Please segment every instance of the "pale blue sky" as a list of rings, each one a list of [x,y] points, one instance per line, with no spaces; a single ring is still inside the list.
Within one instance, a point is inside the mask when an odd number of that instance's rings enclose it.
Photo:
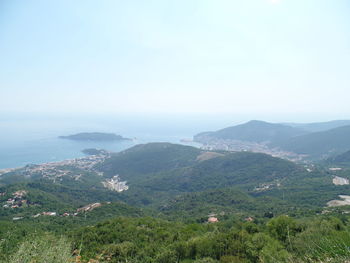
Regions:
[[[134,0],[0,0],[0,113],[20,112],[131,113],[205,113],[228,114],[315,114],[350,119],[350,1],[346,0],[149,0],[140,1]]]

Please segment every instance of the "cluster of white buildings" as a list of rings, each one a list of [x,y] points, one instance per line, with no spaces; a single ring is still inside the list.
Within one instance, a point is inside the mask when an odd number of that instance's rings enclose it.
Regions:
[[[128,190],[127,181],[120,181],[119,175],[115,175],[115,176],[102,182],[103,186],[109,189],[114,191],[121,192],[127,190]]]
[[[59,162],[46,163],[38,165],[28,165],[24,168],[18,169],[19,172],[28,177],[35,176],[41,176],[44,178],[52,179],[53,181],[60,180],[65,176],[69,176],[76,180],[77,180],[83,175],[78,173],[72,173],[71,167],[81,169],[87,171],[94,171],[94,166],[104,161],[110,154],[104,154],[102,155],[93,155],[81,158],[72,159]]]
[[[23,199],[27,193],[28,192],[24,190],[20,190],[13,193],[11,198],[6,199],[8,200],[3,205],[4,208],[17,208],[21,207],[26,204],[27,204],[27,200]],[[0,193],[0,196],[4,196],[7,194],[5,193]]]

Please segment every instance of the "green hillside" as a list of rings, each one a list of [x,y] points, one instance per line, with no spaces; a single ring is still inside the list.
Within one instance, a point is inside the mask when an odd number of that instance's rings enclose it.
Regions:
[[[108,176],[112,176],[117,174],[121,175],[123,179],[131,182],[134,180],[138,180],[141,175],[152,174],[188,166],[194,163],[201,152],[201,150],[193,147],[167,143],[150,143],[148,144],[144,144],[138,145],[117,154],[108,159],[102,164],[97,167]]]
[[[291,212],[289,203],[278,198],[262,196],[255,196],[234,187],[229,188],[213,189],[200,192],[187,193],[176,197],[173,199],[157,208],[160,212],[163,215],[170,220],[178,220],[188,222],[206,222],[210,214],[223,218],[227,218],[233,215],[242,219],[251,216],[255,218],[260,217],[271,217],[271,215],[279,215],[285,213],[286,211]]]
[[[300,154],[304,154],[309,155],[312,157],[326,157],[332,155],[338,154],[346,151],[350,149],[350,126],[345,126],[321,132],[312,133],[292,138],[283,143],[279,144],[280,148]]]
[[[349,234],[349,221],[343,222],[335,217],[327,217],[313,218],[309,220],[295,220],[287,216],[280,216],[265,222],[248,222],[244,223],[234,218],[215,224],[189,224],[177,223],[151,218],[118,218],[74,231],[71,235],[74,247],[79,250],[83,260],[99,260],[96,262],[129,262],[142,263],[146,262],[167,263],[179,262],[198,263],[257,263],[320,262],[344,263],[350,256],[348,249],[350,243]]]
[[[314,196],[304,205],[312,207],[323,205],[330,200],[317,197],[316,189],[324,187],[327,194],[322,196],[329,198],[336,198],[337,192],[330,188],[331,184],[331,175],[321,171],[314,176],[302,167],[292,162],[261,153],[241,152],[207,152],[193,147],[164,143],[150,143],[152,144],[139,145],[117,154],[113,155],[95,167],[96,171],[85,171],[71,167],[66,167],[65,174],[57,179],[42,177],[35,174],[29,177],[24,171],[20,169],[1,176],[0,182],[3,186],[3,192],[11,193],[18,190],[27,190],[31,193],[37,191],[43,195],[41,206],[34,207],[39,211],[55,210],[59,211],[76,209],[89,203],[122,201],[130,205],[151,208],[157,211],[159,207],[172,203],[173,199],[179,196],[199,192],[205,195],[206,191],[214,191],[222,189],[233,188],[245,194],[253,194],[252,198],[258,194],[263,197],[274,198],[278,201],[284,198],[298,200],[307,194]],[[120,181],[127,181],[128,190],[121,192],[112,191],[103,187],[102,181],[119,173]],[[234,206],[240,211],[249,210],[245,207]],[[302,189],[300,196],[293,196],[293,192],[298,192]],[[9,197],[5,194],[4,201]],[[309,186],[306,192],[305,185]],[[252,203],[258,201],[252,199]],[[302,201],[296,204],[301,205]],[[259,190],[264,192],[259,194]],[[79,177],[74,176],[78,173]]]
[[[30,217],[38,213],[47,212],[55,212],[58,214],[62,214],[66,212],[70,213],[75,212],[77,208],[81,207],[88,204],[98,202],[115,202],[121,200],[117,193],[102,188],[100,189],[95,189],[87,188],[83,186],[79,187],[70,187],[59,184],[50,182],[43,180],[33,180],[35,181],[19,184],[12,184],[0,187],[0,193],[6,193],[0,197],[0,219],[4,217],[8,219],[12,219],[12,217]],[[28,193],[22,198],[13,198],[15,191],[24,191]],[[7,207],[4,206],[9,198],[16,199],[14,203]],[[11,208],[12,205],[17,205],[19,208]]]
[[[270,156],[265,154],[244,152],[237,152],[205,161],[195,163],[191,166],[172,170],[154,175],[138,182],[137,185],[143,184],[148,188],[154,191],[173,191],[186,192],[201,191],[207,189],[219,188],[227,186],[231,186],[252,187],[264,182],[269,182],[291,176],[296,173],[302,171],[300,167],[291,162]]]
[[[252,189],[263,183],[267,183],[276,184],[277,181],[286,178],[295,176],[299,173],[305,173],[304,169],[291,162],[260,153],[240,152],[233,153],[225,152],[216,153],[214,152],[206,152],[192,147],[163,143],[157,143],[137,146],[113,156],[98,166],[108,176],[119,174],[120,178],[128,182],[129,189],[119,195],[122,200],[133,205],[147,205],[155,206],[165,202],[170,199],[179,194],[228,187],[238,187],[242,189]],[[210,156],[210,158],[200,158],[204,156]]]
[[[350,151],[347,151],[343,153],[335,156],[328,159],[327,158],[327,163],[334,165],[342,165],[349,166],[350,164]]]

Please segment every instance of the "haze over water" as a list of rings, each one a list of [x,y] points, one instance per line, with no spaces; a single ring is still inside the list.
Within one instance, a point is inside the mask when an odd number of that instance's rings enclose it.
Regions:
[[[115,153],[141,143],[156,142],[162,142],[181,143],[181,139],[192,139],[195,134],[206,131],[216,130],[248,121],[252,119],[259,119],[274,122],[301,122],[326,121],[334,117],[329,115],[329,119],[325,116],[292,116],[285,115],[281,116],[247,115],[238,114],[220,115],[142,115],[115,115],[110,114],[100,115],[83,114],[77,115],[62,115],[10,114],[6,116],[0,116],[0,169],[24,166],[28,164],[37,164],[75,158],[84,156],[82,149],[92,148],[105,149]],[[57,136],[74,134],[81,132],[103,132],[114,133],[135,140],[120,142],[106,142],[76,141],[60,139]]]
[[[137,137],[136,143],[155,141],[179,142],[181,138],[190,138],[198,132],[218,129],[255,119],[273,122],[307,122],[349,119],[349,96],[350,42],[349,1],[304,0],[200,1],[99,1],[66,0],[56,1],[19,1],[12,0],[0,2],[0,168],[21,166],[30,163],[39,163],[83,156],[81,149],[92,147],[118,151],[134,145],[130,143],[100,143],[59,140],[57,136],[83,132],[112,132],[127,137]]]
[[[110,116],[75,116],[73,117],[61,116],[50,117],[46,116],[20,116],[18,115],[0,119],[0,169],[24,166],[28,164],[35,164],[65,160],[84,156],[82,150],[88,148],[97,148],[117,152],[123,150],[139,143],[156,142],[165,142],[180,143],[180,139],[191,139],[195,133],[215,128],[221,128],[225,121],[218,122],[214,120],[206,121],[199,119],[196,121],[192,118],[178,118],[127,116],[120,117]],[[105,132],[114,133],[135,140],[119,142],[117,141],[107,142],[79,141],[60,139],[57,136],[74,134],[81,132]]]

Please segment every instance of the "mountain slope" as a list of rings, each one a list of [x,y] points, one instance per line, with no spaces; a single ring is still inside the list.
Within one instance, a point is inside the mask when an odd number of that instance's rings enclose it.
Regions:
[[[242,141],[255,142],[259,143],[266,142],[274,143],[296,136],[301,135],[307,133],[300,129],[281,124],[277,124],[254,120],[247,123],[235,126],[230,127],[214,132],[207,132],[198,134],[194,136],[194,141],[202,142],[206,140],[211,138],[227,140],[237,140]]]
[[[304,130],[310,132],[319,132],[337,128],[350,125],[350,120],[336,120],[332,121],[325,122],[309,123],[284,123],[284,125],[286,125]]]
[[[147,144],[137,145],[129,149],[114,155],[99,166],[98,168],[108,176],[112,176],[117,174],[121,175],[123,179],[131,182],[134,180],[139,180],[140,176],[147,174],[152,174],[188,166],[196,162],[196,158],[201,154],[201,150],[193,147],[167,143],[151,143]]]
[[[196,192],[180,195],[158,208],[159,211],[169,219],[177,219],[191,221],[197,221],[202,222],[207,220],[209,214],[218,215],[222,217],[234,214],[241,217],[261,215],[281,214],[288,209],[288,204],[285,202],[276,198],[255,197],[236,188],[221,188],[219,189],[209,190],[200,192]]]
[[[150,143],[152,144],[139,145],[117,154],[108,159],[103,163],[99,164],[98,169],[104,172],[106,176],[113,176],[119,174],[121,181],[127,181],[129,189],[123,192],[119,195],[122,200],[132,205],[156,205],[170,199],[179,194],[220,188],[233,186],[243,189],[252,189],[263,183],[267,183],[276,184],[278,180],[294,176],[299,173],[303,173],[304,169],[289,161],[273,157],[267,154],[247,152],[208,152],[193,147],[163,143]]]
[[[347,151],[334,157],[329,158],[327,161],[329,163],[335,165],[350,165],[350,151]]]
[[[146,207],[156,212],[162,212],[157,209],[165,204],[174,207],[168,211],[172,214],[179,212],[179,207],[170,202],[181,195],[198,200],[193,204],[196,211],[186,214],[189,216],[201,211],[202,200],[206,199],[205,206],[209,210],[215,207],[224,211],[258,211],[262,213],[269,212],[270,208],[258,209],[252,209],[256,200],[254,195],[272,198],[281,201],[290,196],[288,192],[298,192],[298,188],[304,190],[298,196],[305,200],[304,185],[317,185],[317,191],[312,190],[313,201],[306,201],[312,204],[319,200],[319,205],[324,205],[338,194],[347,194],[332,188],[331,176],[325,173],[320,173],[314,178],[312,173],[308,172],[302,167],[292,162],[261,153],[243,152],[210,152],[187,146],[164,143],[152,143],[143,145],[139,145],[117,154],[110,155],[84,173],[82,168],[68,167],[64,171],[62,166],[57,166],[61,172],[53,177],[37,174],[27,178],[28,174],[22,168],[0,178],[0,183],[4,184],[4,189],[0,191],[10,193],[20,190],[40,193],[45,201],[40,207],[40,212],[54,210],[59,212],[72,211],[82,206],[97,202],[103,203],[121,201],[133,206]],[[127,181],[128,188],[121,192],[112,191],[103,187],[101,181],[118,173],[121,181]],[[324,191],[328,193],[326,201],[318,197],[319,186],[325,186]],[[178,200],[185,206],[191,207],[191,203],[187,203],[183,198]],[[295,196],[291,196],[290,203],[294,205]],[[232,192],[219,189],[232,188]],[[263,207],[263,203],[256,203],[258,207]],[[4,204],[9,197],[4,195]],[[36,197],[33,203],[39,203]],[[8,180],[15,175],[15,180]],[[230,194],[233,201],[228,201]],[[222,202],[224,197],[228,202]],[[246,204],[241,200],[247,200]],[[17,186],[11,190],[7,189]]]
[[[292,138],[284,142],[279,144],[280,148],[300,154],[305,154],[316,157],[325,157],[346,151],[350,149],[350,126],[344,126],[337,128],[333,129],[322,132],[312,133]]]
[[[134,186],[145,187],[154,190],[164,191],[173,190],[182,192],[202,190],[212,188],[222,187],[230,185],[242,185],[257,184],[262,182],[271,181],[288,176],[300,171],[300,167],[289,161],[276,158],[266,154],[247,152],[207,152],[193,147],[166,143],[152,143],[136,146],[109,158],[103,163],[98,168],[111,175],[119,174],[122,180],[127,180],[131,190]],[[206,159],[199,158],[205,154],[211,153],[212,158]]]
[[[298,166],[291,162],[270,156],[265,154],[245,152],[229,153],[224,156],[198,163],[190,167],[169,171],[165,173],[160,173],[139,182],[138,185],[142,184],[153,191],[164,191],[191,192],[233,186],[248,188],[256,187],[259,183],[270,182],[281,179],[302,171]]]

